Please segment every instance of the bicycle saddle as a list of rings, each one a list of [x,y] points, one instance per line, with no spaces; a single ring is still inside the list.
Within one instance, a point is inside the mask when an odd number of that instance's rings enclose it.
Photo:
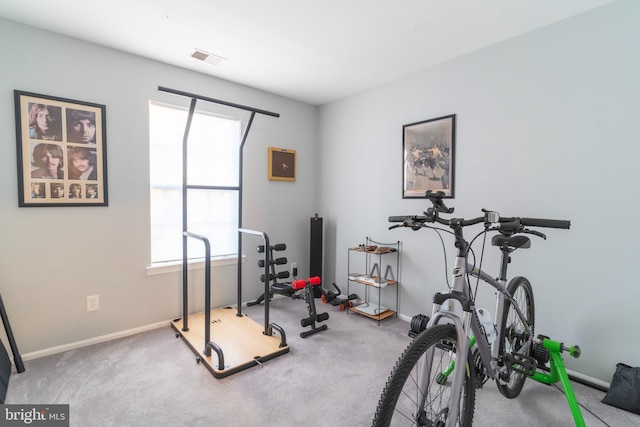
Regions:
[[[531,243],[530,239],[526,236],[520,235],[510,236],[506,236],[498,234],[493,236],[491,243],[494,246],[502,247],[503,246],[511,247],[515,249],[519,249],[520,248],[525,249],[531,247]]]

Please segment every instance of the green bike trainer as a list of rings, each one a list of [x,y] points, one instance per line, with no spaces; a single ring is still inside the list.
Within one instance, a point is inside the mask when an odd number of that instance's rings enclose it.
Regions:
[[[578,358],[581,352],[579,346],[565,347],[563,343],[555,341],[545,337],[539,337],[540,343],[545,350],[536,349],[536,359],[543,362],[550,361],[550,368],[548,374],[538,371],[531,377],[535,380],[545,384],[554,384],[559,381],[562,383],[566,397],[574,419],[577,426],[582,427],[586,425],[581,413],[580,408],[572,388],[561,354],[562,351],[568,351],[571,356]]]
[[[565,394],[574,419],[577,427],[586,427],[580,408],[572,388],[564,363],[563,359],[560,353],[567,350],[571,356],[578,358],[581,353],[580,347],[576,345],[568,348],[561,342],[554,341],[546,337],[539,336],[535,343],[534,351],[536,360],[542,365],[550,362],[549,374],[537,371],[530,377],[539,382],[550,385],[560,381],[563,385]],[[446,383],[448,377],[453,371],[456,363],[452,360],[447,367],[436,376],[436,382],[441,385]],[[470,342],[470,349],[474,346],[476,342],[475,337],[471,335]]]

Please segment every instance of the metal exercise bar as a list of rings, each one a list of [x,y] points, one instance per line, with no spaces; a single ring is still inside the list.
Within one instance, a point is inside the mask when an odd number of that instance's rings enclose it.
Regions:
[[[242,233],[257,235],[262,237],[264,242],[265,254],[264,267],[264,296],[265,294],[264,303],[265,311],[264,332],[262,332],[266,335],[271,335],[269,328],[269,285],[270,281],[269,266],[271,265],[270,254],[270,243],[267,234],[263,232],[240,228],[239,231],[239,240],[241,240]]]
[[[236,191],[240,189],[240,187],[236,186],[220,186],[200,185],[186,185],[187,189],[194,189],[215,190],[232,190]]]
[[[17,346],[10,324],[1,295],[0,296],[0,316],[4,325],[5,330],[6,334],[13,356],[17,372],[21,373],[25,371],[25,369],[22,358],[18,350]]]
[[[194,99],[197,99],[227,106],[257,113],[275,117],[281,117],[278,113],[268,111],[230,102],[208,97],[177,90],[159,86],[158,91],[170,93]]]
[[[192,232],[184,231],[182,236],[186,239],[188,237],[194,238],[203,241],[205,248],[205,325],[204,348],[203,352],[207,357],[211,357],[211,349],[209,345],[210,340],[211,310],[211,270],[210,261],[211,257],[210,244],[209,240],[203,236]],[[184,320],[185,324],[187,316],[185,313]]]
[[[187,145],[191,125],[197,100],[195,98],[191,100],[190,107],[183,137],[182,162],[182,216],[183,248],[183,307],[183,331],[188,331],[188,290],[188,265],[187,242],[187,236],[186,234],[188,225],[187,212]]]
[[[237,316],[242,316],[242,267],[240,258],[242,253],[242,232],[241,230],[243,226],[242,222],[243,202],[243,162],[244,146],[256,112],[252,112],[242,137],[242,140],[239,149],[239,174],[238,181],[239,185],[238,206],[238,246],[237,281],[238,281],[237,290]]]
[[[248,134],[256,113],[274,117],[281,117],[278,113],[272,112],[235,103],[159,86],[159,91],[191,98],[191,102],[183,139],[183,162],[183,189],[182,193],[183,203],[183,305],[183,330],[188,331],[187,319],[188,315],[187,274],[188,269],[187,250],[187,237],[184,233],[187,233],[187,189],[215,189],[238,190],[238,228],[242,229],[243,169],[243,153]],[[197,100],[205,101],[252,112],[244,131],[239,149],[239,178],[237,187],[196,185],[187,185],[187,161],[188,155],[187,146],[188,138]],[[238,288],[237,316],[242,316],[242,268],[241,264],[242,248],[241,231],[238,232],[237,290]]]

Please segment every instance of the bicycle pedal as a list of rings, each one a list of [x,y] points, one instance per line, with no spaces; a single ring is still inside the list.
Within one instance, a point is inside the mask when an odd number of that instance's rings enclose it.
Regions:
[[[536,359],[530,356],[523,354],[515,353],[505,355],[505,364],[508,368],[510,370],[530,377],[535,375],[537,368],[537,363]]]

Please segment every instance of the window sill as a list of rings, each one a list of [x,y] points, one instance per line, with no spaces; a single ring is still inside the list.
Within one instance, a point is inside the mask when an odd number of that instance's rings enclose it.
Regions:
[[[147,276],[173,273],[182,271],[182,261],[173,261],[171,262],[155,263],[148,267],[146,267],[146,272]],[[237,256],[233,255],[232,256],[211,258],[211,267],[217,267],[229,265],[237,265]],[[205,268],[205,262],[203,258],[199,259],[195,259],[188,262],[188,270],[200,270]],[[241,257],[243,264],[246,260],[246,254]]]

